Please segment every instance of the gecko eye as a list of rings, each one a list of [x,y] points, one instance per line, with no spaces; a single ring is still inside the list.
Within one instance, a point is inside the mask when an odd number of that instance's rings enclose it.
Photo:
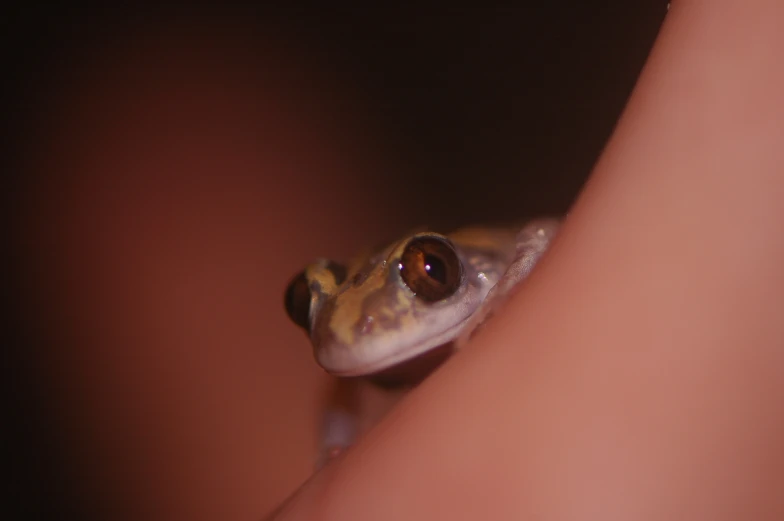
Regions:
[[[284,297],[284,303],[287,314],[294,323],[310,333],[310,309],[312,297],[311,283],[304,270],[292,279],[287,288]],[[347,269],[342,265],[328,260],[319,262],[314,271],[313,289],[320,293],[321,283],[325,282],[331,277],[330,285],[340,285],[345,281],[347,274]]]
[[[427,302],[435,302],[447,298],[455,293],[459,287],[462,277],[462,265],[453,247],[445,240],[434,237],[422,237],[411,240],[402,254],[399,267],[402,280],[418,297]]]
[[[310,322],[309,318],[311,295],[308,281],[303,270],[289,284],[284,296],[284,302],[286,311],[290,319],[297,325],[308,331],[310,330]]]

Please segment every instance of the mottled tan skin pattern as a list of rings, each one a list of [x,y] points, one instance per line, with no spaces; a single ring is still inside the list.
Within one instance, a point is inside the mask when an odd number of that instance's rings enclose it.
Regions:
[[[458,333],[447,333],[467,319],[515,258],[515,240],[518,230],[505,228],[493,229],[469,228],[444,236],[430,232],[423,232],[406,237],[377,252],[358,257],[348,268],[347,278],[343,284],[336,286],[334,275],[323,261],[309,266],[305,273],[311,282],[312,298],[311,306],[312,328],[311,338],[316,359],[328,371],[339,376],[355,376],[377,371],[421,353],[430,348],[450,340]],[[454,245],[463,263],[463,283],[456,294],[440,302],[430,303],[420,300],[401,280],[398,264],[403,250],[410,239],[423,236],[445,237]]]
[[[424,231],[411,234],[387,246],[357,257],[348,265],[345,280],[338,284],[333,263],[322,258],[304,269],[311,295],[310,314],[310,336],[316,360],[327,372],[340,377],[356,377],[341,382],[327,407],[319,466],[351,444],[363,424],[363,404],[354,395],[363,384],[358,377],[370,377],[414,365],[412,361],[423,360],[438,349],[462,347],[482,323],[500,306],[517,283],[526,277],[557,231],[558,220],[545,218],[532,221],[522,227],[478,227],[464,228],[445,235]],[[426,302],[416,296],[401,279],[399,264],[403,250],[413,237],[443,237],[453,246],[462,264],[462,278],[457,292],[442,301]],[[398,370],[394,375],[397,383],[416,384],[417,378],[407,383]]]

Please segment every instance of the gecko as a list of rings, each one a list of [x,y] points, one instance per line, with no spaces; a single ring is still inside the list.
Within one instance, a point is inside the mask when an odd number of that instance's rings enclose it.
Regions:
[[[324,410],[316,469],[342,453],[356,441],[364,413],[356,395],[362,382],[392,393],[399,393],[417,385],[457,351],[461,349],[506,300],[516,286],[526,278],[556,235],[560,222],[557,218],[543,217],[529,221],[522,226],[466,227],[444,234],[424,229],[411,233],[382,247],[365,251],[346,264],[322,258],[309,264],[290,281],[285,292],[284,305],[289,318],[307,333],[316,362],[328,373],[336,377],[334,389]]]

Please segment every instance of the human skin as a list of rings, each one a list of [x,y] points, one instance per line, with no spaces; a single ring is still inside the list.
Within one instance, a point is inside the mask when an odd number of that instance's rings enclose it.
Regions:
[[[784,321],[784,235],[784,175],[784,69],[780,66],[784,48],[784,5],[775,1],[679,1],[673,5],[619,125],[551,249],[518,293],[469,346],[408,396],[390,415],[347,453],[307,483],[279,510],[277,520],[418,519],[784,519]]]
[[[781,331],[775,311],[782,308],[780,180],[782,121],[781,37],[775,23],[783,14],[773,2],[679,2],[673,8],[625,115],[552,251],[520,293],[465,352],[447,364],[341,460],[313,478],[289,504],[283,519],[459,519],[596,517],[603,519],[740,518],[781,519],[781,434]],[[399,206],[394,183],[375,194],[361,180],[389,159],[359,161],[363,133],[323,124],[334,119],[314,112],[332,99],[323,79],[271,77],[248,72],[281,69],[297,76],[296,57],[246,46],[233,24],[227,38],[169,27],[105,52],[95,63],[70,67],[68,77],[48,79],[59,98],[42,108],[47,124],[35,144],[42,174],[35,178],[22,223],[29,244],[30,316],[50,341],[38,361],[40,384],[56,419],[53,430],[68,457],[70,484],[84,503],[113,519],[257,519],[309,475],[315,456],[315,435],[324,377],[313,362],[302,334],[286,319],[281,300],[287,279],[315,254],[344,258],[377,234],[399,231]]]
[[[366,238],[390,233],[398,224],[395,185],[382,189],[363,179],[367,172],[381,172],[390,163],[374,154],[372,132],[356,130],[354,92],[318,66],[289,38],[278,38],[241,19],[193,16],[178,20],[95,29],[94,44],[65,52],[61,69],[40,72],[52,94],[39,100],[25,123],[37,131],[29,143],[30,181],[17,221],[25,265],[23,306],[40,342],[30,383],[50,414],[48,431],[64,461],[67,494],[97,519],[258,519],[307,478],[316,458],[315,434],[327,377],[314,363],[303,334],[286,318],[282,296],[289,279],[317,254],[343,259],[365,245]]]

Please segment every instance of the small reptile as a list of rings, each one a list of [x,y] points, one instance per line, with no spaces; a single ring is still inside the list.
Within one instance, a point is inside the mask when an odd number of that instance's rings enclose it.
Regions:
[[[368,381],[385,389],[405,389],[417,384],[464,344],[506,299],[512,289],[528,275],[557,232],[559,221],[551,217],[531,220],[522,227],[467,227],[445,234],[422,230],[408,235],[383,247],[358,256],[347,266],[327,259],[319,259],[309,265],[290,282],[285,294],[285,308],[292,321],[304,329],[310,338],[317,364],[341,381],[325,413],[318,466],[339,454],[355,441],[362,413],[351,396],[357,380]]]

